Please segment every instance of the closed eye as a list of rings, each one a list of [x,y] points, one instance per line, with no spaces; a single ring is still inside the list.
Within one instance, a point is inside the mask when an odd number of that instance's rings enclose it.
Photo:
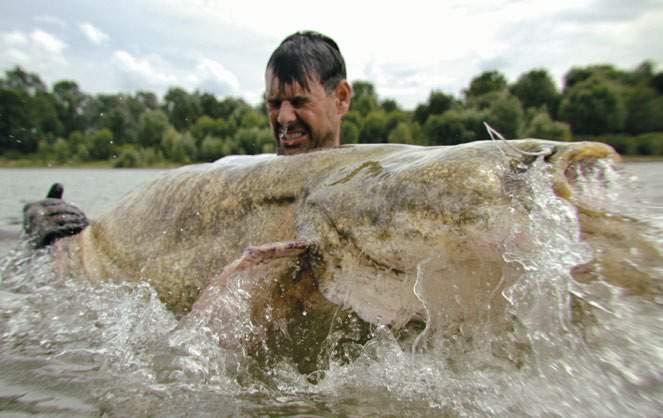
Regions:
[[[280,107],[281,103],[281,101],[279,100],[268,100],[267,102],[269,110],[270,109],[277,109]]]
[[[293,107],[298,108],[299,108],[307,104],[310,101],[306,98],[301,96],[297,96],[290,98],[290,102]]]

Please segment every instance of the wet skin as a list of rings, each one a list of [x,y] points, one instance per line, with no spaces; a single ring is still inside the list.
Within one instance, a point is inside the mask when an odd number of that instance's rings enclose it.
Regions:
[[[336,147],[340,145],[340,134],[341,118],[349,109],[352,92],[347,80],[340,81],[334,89],[327,92],[316,74],[308,79],[308,89],[296,82],[281,87],[278,78],[269,71],[266,72],[266,89],[265,96],[270,127],[277,144],[277,153],[281,155],[293,155],[308,152],[315,149]]]

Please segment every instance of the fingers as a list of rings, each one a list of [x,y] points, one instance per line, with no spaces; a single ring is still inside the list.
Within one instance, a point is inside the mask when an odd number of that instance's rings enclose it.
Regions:
[[[46,198],[46,199],[26,205],[24,209],[24,230],[31,237],[30,239],[34,246],[38,248],[49,245],[57,239],[77,234],[90,224],[89,223],[84,213],[77,207],[60,199],[54,198]]]
[[[27,205],[24,209],[24,225],[27,232],[41,225],[48,225],[52,223],[56,225],[61,225],[70,220],[73,222],[80,218],[86,219],[85,215],[78,207],[58,199],[47,199]]]
[[[78,234],[80,232],[88,225],[86,221],[76,221],[78,222],[67,223],[57,226],[50,230],[43,236],[38,239],[37,245],[42,247],[50,245],[58,239]]]
[[[73,205],[63,202],[62,204],[56,205],[44,206],[43,211],[44,215],[53,218],[57,218],[62,216],[81,217],[85,217],[84,213],[77,207]]]

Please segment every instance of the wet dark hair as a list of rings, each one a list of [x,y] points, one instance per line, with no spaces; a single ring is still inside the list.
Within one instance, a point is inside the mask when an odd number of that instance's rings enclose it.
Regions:
[[[331,92],[341,80],[346,79],[346,70],[345,63],[338,46],[331,38],[314,31],[299,31],[285,38],[272,54],[267,64],[267,70],[271,70],[279,81],[279,89],[283,90],[287,85],[297,81],[305,90],[310,90],[308,82],[311,75],[317,75],[322,83],[327,93]]]

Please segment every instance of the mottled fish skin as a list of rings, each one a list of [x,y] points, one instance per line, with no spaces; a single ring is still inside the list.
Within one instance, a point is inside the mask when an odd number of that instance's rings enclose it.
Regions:
[[[552,187],[558,196],[575,204],[568,167],[604,160],[619,161],[619,156],[607,145],[589,142],[567,143],[530,139],[513,141],[506,148],[498,141],[481,141],[450,147],[424,147],[394,144],[345,146],[293,156],[228,157],[213,163],[175,169],[142,190],[126,196],[116,207],[94,221],[82,234],[58,242],[59,268],[62,273],[97,280],[149,281],[164,302],[177,314],[186,314],[213,278],[219,276],[228,265],[239,258],[247,247],[301,241],[314,243],[315,251],[306,252],[315,284],[325,301],[353,309],[363,320],[398,327],[426,314],[413,288],[419,270],[424,268],[449,279],[428,290],[439,296],[439,303],[449,306],[448,322],[473,320],[464,305],[485,303],[490,294],[509,284],[499,282],[505,267],[501,245],[512,224],[528,222],[527,205],[513,202],[525,202],[531,190],[514,180],[538,158],[546,159],[553,180]],[[634,241],[638,233],[615,217],[606,220],[586,206],[577,212],[586,242],[609,252],[611,244],[600,227],[608,222],[615,234]],[[588,281],[599,266],[608,277],[614,268],[622,286],[646,287],[640,278],[626,276],[611,260],[597,260],[576,271]],[[455,296],[465,298],[462,305],[449,298],[448,286],[457,288]],[[540,157],[519,153],[517,149],[545,154]],[[642,252],[661,258],[642,243]]]

